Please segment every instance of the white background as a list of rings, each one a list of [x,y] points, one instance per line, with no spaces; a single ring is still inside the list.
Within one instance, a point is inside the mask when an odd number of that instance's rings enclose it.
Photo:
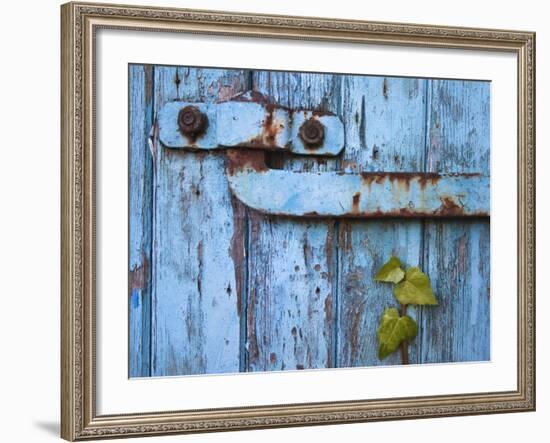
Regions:
[[[2,214],[0,221],[1,308],[0,329],[2,363],[0,367],[0,399],[3,429],[2,441],[53,441],[57,438],[59,415],[59,92],[59,2],[42,0],[14,3],[3,8],[1,32],[2,67],[0,71],[2,138],[0,169],[0,190]],[[410,1],[359,2],[355,0],[332,2],[284,0],[258,2],[234,1],[159,1],[157,5],[237,10],[378,20],[537,30],[538,68],[537,102],[539,126],[537,139],[539,170],[550,161],[550,151],[543,149],[550,141],[548,127],[540,123],[550,119],[548,107],[549,87],[543,79],[550,78],[547,52],[550,39],[543,2],[484,2],[463,0],[458,3]],[[543,351],[550,334],[550,327],[543,317],[550,304],[544,292],[544,273],[539,272],[538,313],[538,412],[534,413],[367,424],[157,438],[147,441],[230,442],[297,440],[316,441],[363,441],[367,439],[393,441],[404,435],[411,442],[444,441],[449,442],[480,441],[484,438],[506,442],[520,440],[547,441],[545,418],[550,414],[549,381],[545,375],[550,369],[548,353]],[[549,174],[539,173],[537,185],[539,191],[538,224],[543,228],[549,208],[543,202],[544,191],[550,184]],[[549,232],[540,228],[538,234],[538,263],[549,263]]]

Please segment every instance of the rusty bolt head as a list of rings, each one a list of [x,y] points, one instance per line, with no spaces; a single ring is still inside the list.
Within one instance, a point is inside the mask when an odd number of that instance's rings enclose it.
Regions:
[[[307,147],[314,149],[319,148],[322,144],[324,140],[324,127],[322,123],[318,120],[314,118],[311,118],[302,124],[299,131],[299,135],[302,140]]]
[[[178,118],[178,125],[180,130],[184,135],[193,136],[197,136],[202,134],[206,130],[208,123],[208,117],[195,106],[186,106],[179,111]]]

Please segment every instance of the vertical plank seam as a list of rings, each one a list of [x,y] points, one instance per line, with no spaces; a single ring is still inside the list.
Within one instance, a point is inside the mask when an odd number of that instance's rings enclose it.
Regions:
[[[244,206],[243,237],[244,259],[242,275],[242,285],[241,294],[237,294],[241,299],[240,325],[239,332],[240,336],[239,339],[240,343],[239,350],[239,372],[248,372],[249,368],[248,347],[248,305],[249,277],[251,273],[249,268],[250,264],[250,226],[249,213],[248,209]],[[255,70],[249,70],[247,81],[247,90],[254,91],[254,74]]]
[[[128,173],[127,182],[128,189],[127,194],[127,209],[129,240],[126,245],[127,259],[127,275],[126,284],[128,296],[127,303],[127,310],[128,324],[126,329],[128,350],[127,361],[127,377],[131,378],[135,370],[133,361],[135,356],[134,349],[132,345],[132,327],[131,323],[133,315],[131,308],[133,295],[133,291],[130,282],[130,275],[132,267],[131,263],[130,242],[131,237],[130,234],[131,190],[130,184],[131,180],[132,159],[131,154],[132,139],[131,135],[132,131],[132,119],[133,115],[132,96],[134,86],[133,77],[133,65],[127,64],[128,87],[127,96],[128,118],[128,139],[127,143],[128,159],[127,169]],[[141,365],[135,365],[139,367],[139,374],[143,370]],[[141,316],[141,328],[143,324],[143,313]],[[141,341],[140,346],[143,345]]]
[[[130,222],[131,200],[130,196],[131,190],[130,186],[132,167],[132,157],[131,153],[132,147],[132,121],[133,111],[132,104],[133,82],[133,66],[129,63],[127,67],[128,83],[127,92],[128,96],[126,105],[128,106],[128,144],[126,148],[128,152],[128,175],[125,180],[128,186],[126,208],[126,213],[128,228],[128,240],[126,245],[127,263],[127,270],[128,278],[126,282],[126,288],[128,296],[127,303],[128,327],[126,327],[128,351],[126,358],[128,365],[127,377],[131,378],[135,368],[133,363],[134,353],[132,346],[132,300],[133,296],[132,292],[132,288],[130,284],[130,274],[132,267],[132,260],[130,254]],[[142,313],[141,325],[143,330],[143,315]],[[141,374],[142,367],[140,366],[138,370]]]
[[[332,286],[333,298],[332,308],[333,314],[332,318],[333,324],[332,339],[333,343],[331,344],[332,354],[332,367],[339,368],[338,354],[339,356],[339,336],[340,314],[340,283],[341,278],[340,273],[340,249],[339,245],[340,237],[340,221],[335,219],[334,223],[333,240],[333,263],[329,264],[334,269]],[[340,76],[340,81],[339,114],[343,114],[345,106],[343,98],[345,85]],[[335,162],[335,170],[342,170],[342,164],[341,157],[338,157]],[[345,129],[344,132],[344,150],[347,145],[347,137]]]
[[[153,169],[152,186],[152,203],[151,240],[151,320],[150,324],[151,334],[150,357],[150,372],[151,376],[156,375],[156,350],[157,334],[152,332],[156,330],[157,317],[156,302],[157,291],[156,284],[156,258],[157,253],[156,242],[157,238],[156,231],[156,223],[157,203],[156,199],[157,187],[157,158],[152,154],[152,165]],[[156,66],[152,65],[152,73],[153,95],[152,99],[153,127],[156,126],[156,87],[155,80],[157,72]],[[151,143],[157,143],[154,138]],[[153,132],[153,137],[157,136]]]
[[[140,222],[143,235],[139,239],[140,267],[148,272],[139,290],[140,310],[139,318],[134,317],[139,323],[139,340],[134,344],[138,348],[132,349],[128,355],[128,377],[145,377],[150,376],[151,313],[151,282],[150,273],[152,228],[151,224],[152,216],[152,180],[144,179],[141,190],[141,208],[143,216]],[[130,119],[137,117],[139,122],[143,125],[142,132],[137,135],[142,149],[136,153],[132,151],[133,145],[136,140],[131,138],[132,127],[130,123],[128,128],[129,140],[128,147],[129,165],[127,182],[129,186],[132,179],[132,173],[133,157],[139,153],[139,159],[137,163],[143,167],[142,173],[146,178],[151,171],[147,170],[148,156],[149,149],[147,145],[147,140],[153,118],[152,99],[152,85],[148,80],[148,73],[149,65],[137,64],[128,64],[128,73],[129,82],[128,89],[128,107]],[[140,96],[140,108],[132,108],[132,95],[137,92]],[[131,191],[129,187],[128,196],[128,223],[130,224]],[[136,315],[129,308],[128,315],[130,320]],[[131,262],[130,242],[128,242],[128,257]],[[142,77],[143,83],[135,81],[136,75]],[[130,276],[127,282],[130,288]],[[128,332],[130,333],[130,321]]]
[[[152,163],[151,161],[152,172],[151,181],[150,204],[151,210],[150,215],[151,219],[149,229],[150,240],[148,253],[150,261],[148,276],[147,275],[149,290],[149,314],[148,331],[149,343],[147,360],[148,358],[148,377],[152,377],[152,338],[153,334],[152,321],[153,308],[152,303],[152,285],[153,281],[152,277],[153,267],[153,236],[154,198],[155,180],[154,159],[151,152]],[[149,115],[149,122],[152,127],[155,123],[155,69],[154,65],[149,66],[151,70],[150,74],[151,78],[150,87],[150,91],[151,101]]]
[[[241,294],[237,294],[241,299],[240,327],[240,333],[239,372],[248,372],[248,348],[247,350],[248,340],[247,336],[248,332],[247,324],[248,316],[248,297],[249,281],[248,281],[250,273],[249,269],[250,263],[249,257],[250,239],[250,226],[248,209],[244,208],[243,234],[244,240],[244,260],[241,278],[242,278],[242,285]]]
[[[426,79],[425,93],[425,120],[424,145],[423,172],[428,172],[428,158],[430,138],[430,132],[429,132],[431,116],[432,86],[432,79]],[[426,245],[428,241],[426,237],[427,233],[426,224],[426,218],[421,218],[421,226],[419,264],[420,268],[425,272],[427,272],[427,267],[429,264],[429,258],[427,254],[428,249]],[[419,351],[417,354],[417,363],[419,364],[424,362],[423,342],[424,342],[424,328],[422,327],[418,343]],[[417,319],[419,324],[423,326],[424,309],[421,305],[417,312],[418,317]]]
[[[339,259],[339,236],[340,224],[338,220],[335,220],[333,230],[333,249],[332,253],[333,257],[332,262],[328,265],[334,268],[333,284],[332,285],[333,299],[332,303],[333,313],[332,319],[333,323],[332,328],[332,342],[331,346],[332,356],[332,367],[337,368],[339,367],[338,357],[339,323],[339,317],[340,313],[339,304],[340,284]],[[336,169],[340,169],[338,165]]]

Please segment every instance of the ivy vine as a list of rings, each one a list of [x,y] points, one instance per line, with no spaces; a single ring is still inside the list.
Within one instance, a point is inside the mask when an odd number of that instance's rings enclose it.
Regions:
[[[408,305],[437,305],[437,301],[434,295],[429,277],[418,267],[410,267],[403,271],[400,259],[393,255],[379,270],[374,279],[380,282],[393,283],[393,295],[400,304],[400,309],[393,307],[386,308],[381,318],[377,333],[379,344],[378,357],[381,361],[400,348],[403,365],[408,363],[408,343],[416,337],[418,332],[418,326],[415,320],[406,314]]]

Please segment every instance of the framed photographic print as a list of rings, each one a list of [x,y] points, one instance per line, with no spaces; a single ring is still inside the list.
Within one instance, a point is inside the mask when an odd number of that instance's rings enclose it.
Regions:
[[[82,3],[62,5],[62,437],[72,440],[524,411],[535,409],[534,297],[535,35],[526,32]]]

